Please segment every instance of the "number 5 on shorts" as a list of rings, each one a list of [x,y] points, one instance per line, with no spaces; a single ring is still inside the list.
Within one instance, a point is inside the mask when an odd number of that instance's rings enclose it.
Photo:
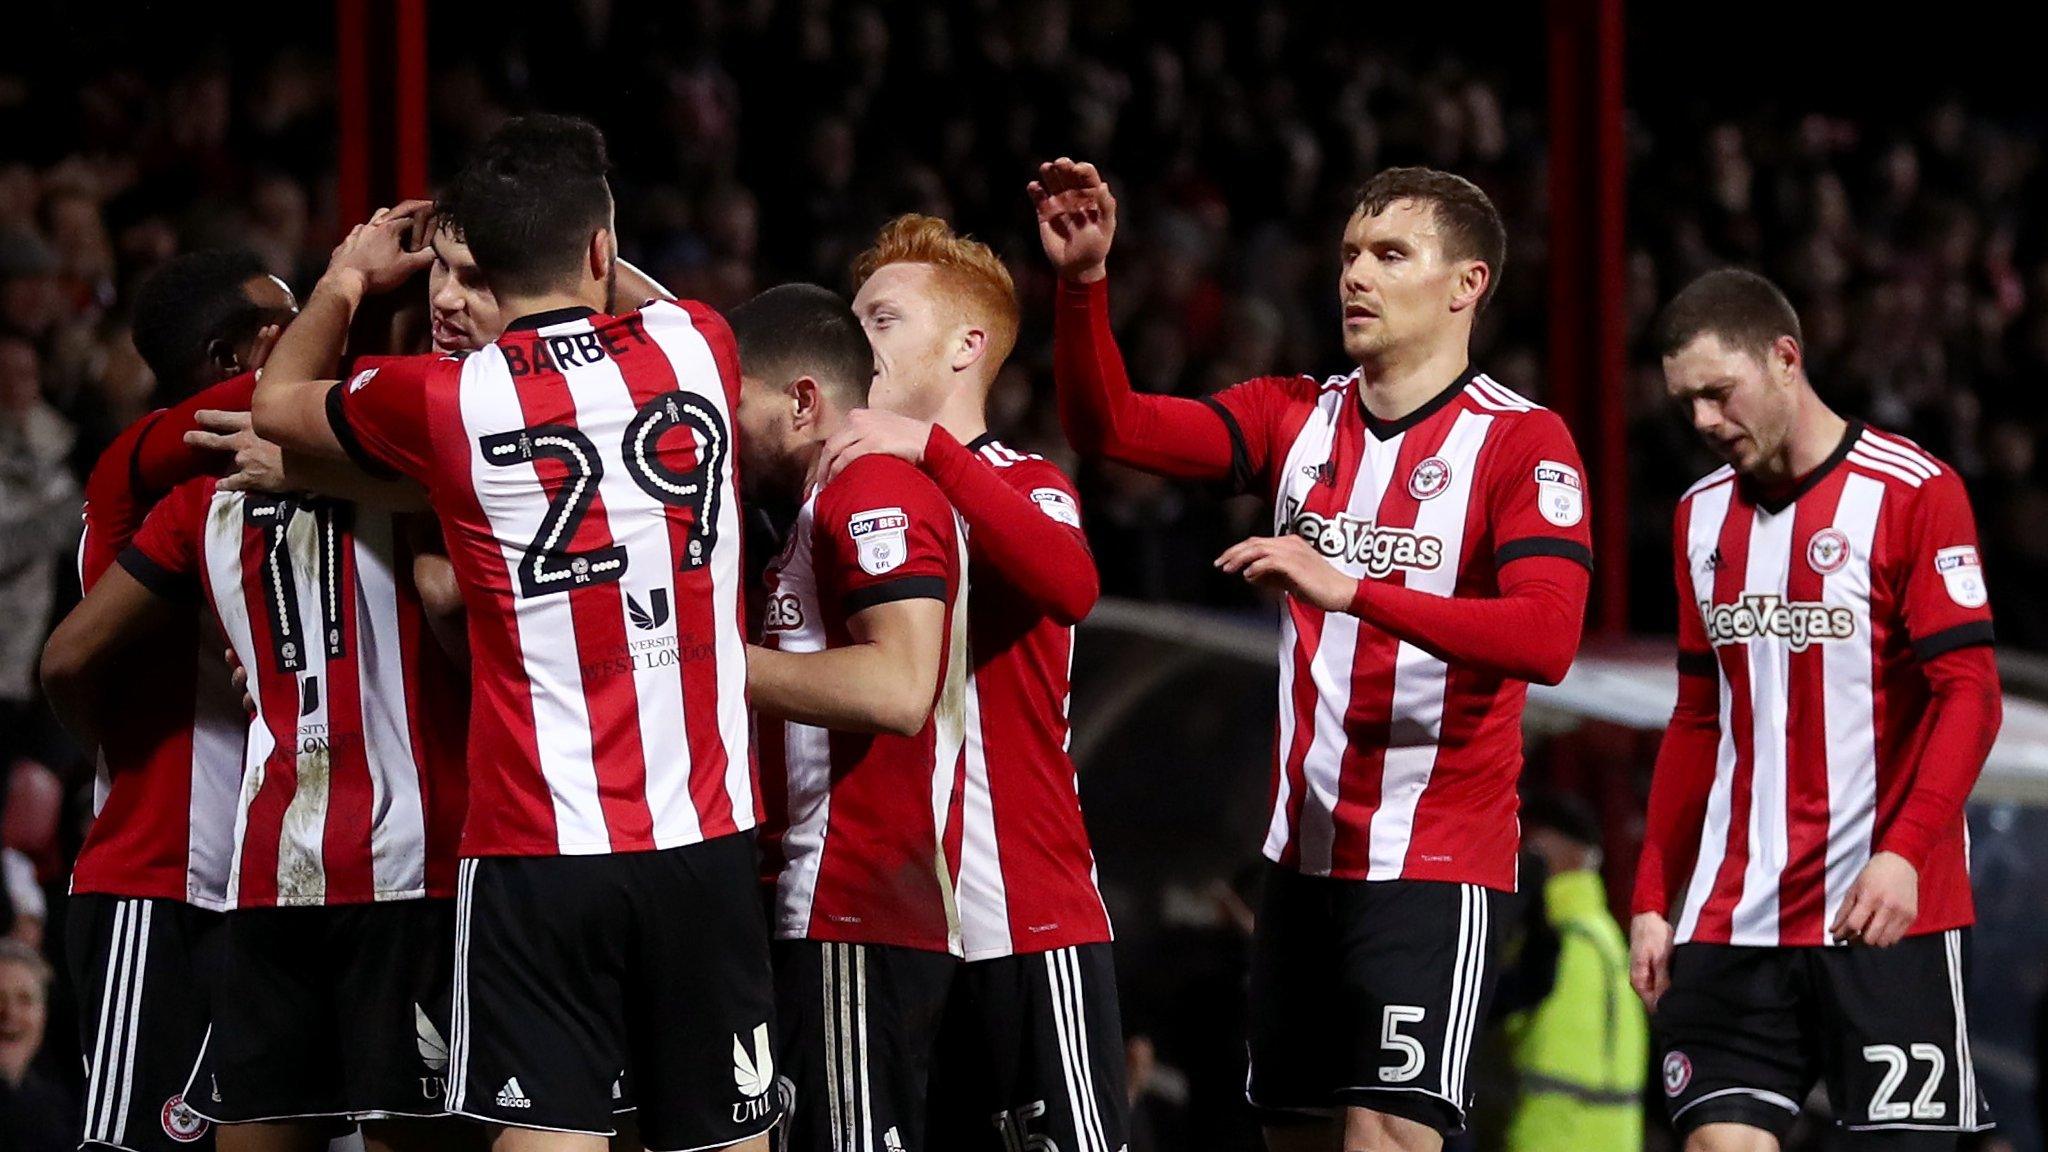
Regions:
[[[1420,1041],[1399,1031],[1401,1025],[1419,1023],[1426,1017],[1425,1008],[1408,1005],[1386,1005],[1383,1011],[1381,1034],[1382,1049],[1401,1054],[1402,1062],[1395,1066],[1379,1068],[1379,1077],[1383,1082],[1398,1083],[1414,1079],[1423,1069],[1426,1059],[1425,1051]]]

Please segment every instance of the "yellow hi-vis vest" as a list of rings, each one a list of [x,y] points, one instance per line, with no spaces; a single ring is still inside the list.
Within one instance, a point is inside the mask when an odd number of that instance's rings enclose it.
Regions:
[[[1603,883],[1598,872],[1583,870],[1551,876],[1543,890],[1547,918],[1560,937],[1556,982],[1549,996],[1534,1008],[1511,1018],[1506,1024],[1519,1090],[1505,1145],[1510,1152],[1637,1152],[1642,1146],[1641,1094],[1647,1072],[1649,1035],[1646,1016],[1628,980],[1628,950],[1623,932],[1608,910]]]

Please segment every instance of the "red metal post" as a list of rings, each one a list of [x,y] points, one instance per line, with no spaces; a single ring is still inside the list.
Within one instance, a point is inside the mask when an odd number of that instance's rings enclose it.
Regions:
[[[370,214],[372,156],[368,35],[368,0],[337,0],[336,57],[338,136],[337,179],[337,233],[343,234]]]
[[[1626,144],[1624,132],[1624,53],[1621,0],[1550,0],[1548,5],[1550,270],[1549,385],[1546,401],[1569,422],[1587,460],[1594,518],[1593,533],[1598,566],[1590,617],[1595,632],[1608,636],[1624,631],[1628,615],[1628,453],[1626,246]]]

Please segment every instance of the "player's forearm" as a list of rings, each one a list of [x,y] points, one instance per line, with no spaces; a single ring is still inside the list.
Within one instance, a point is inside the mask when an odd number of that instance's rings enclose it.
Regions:
[[[365,292],[360,275],[332,274],[322,277],[296,319],[281,336],[254,388],[251,409],[256,434],[287,449],[335,459],[346,456],[335,438],[326,413],[326,396],[346,344],[348,331]]]
[[[839,731],[912,736],[921,730],[929,716],[936,690],[936,669],[925,674],[874,643],[855,643],[816,652],[795,653],[755,646],[748,653],[748,687],[751,704],[764,715]]]
[[[1361,580],[1350,606],[1351,614],[1452,664],[1496,676],[1551,685],[1562,680],[1577,653],[1590,581],[1589,572],[1574,562],[1554,557],[1534,557],[1516,561],[1504,571],[1502,594],[1497,597],[1446,597],[1370,580]]]
[[[1897,816],[1879,838],[1876,850],[1896,853],[1919,869],[1934,846],[1957,829],[1965,805],[1988,756],[2002,721],[2001,687],[1992,648],[1985,644],[1949,651],[1923,666],[1932,686],[1929,727],[1906,799]]]
[[[1684,873],[1695,856],[1713,774],[1718,737],[1718,682],[1715,675],[1681,672],[1678,701],[1657,753],[1646,815],[1644,836],[1631,903],[1631,914],[1650,912],[1669,917],[1671,897],[1684,882]]]
[[[940,426],[934,425],[920,465],[968,523],[970,547],[985,558],[1006,583],[1046,616],[1063,625],[1076,624],[1088,614],[1099,595],[1099,579],[1092,555],[1077,529],[1045,515],[1027,495],[1008,485]]]
[[[281,454],[284,491],[309,492],[394,512],[423,512],[431,509],[424,489],[409,479],[386,480],[370,476],[350,463],[299,450],[286,450]]]
[[[1198,400],[1134,393],[1109,323],[1106,280],[1084,283],[1060,281],[1055,323],[1055,377],[1062,425],[1071,444],[1084,455],[1098,455],[1135,468],[1177,478],[1215,480],[1232,476],[1234,458],[1228,430],[1219,414]]]

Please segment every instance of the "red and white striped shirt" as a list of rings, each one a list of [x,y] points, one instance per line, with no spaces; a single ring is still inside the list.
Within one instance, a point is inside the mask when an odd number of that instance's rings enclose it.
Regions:
[[[157,505],[118,562],[139,581],[170,598],[199,588],[249,677],[257,715],[250,721],[236,819],[228,902],[233,907],[332,905],[451,895],[465,784],[457,726],[461,718],[460,682],[428,630],[411,578],[412,555],[394,515],[341,502],[216,491],[212,477],[184,483]]]
[[[1443,597],[1497,597],[1501,567],[1523,557],[1557,557],[1592,566],[1580,457],[1562,420],[1475,371],[1402,420],[1376,421],[1362,407],[1357,377],[1255,379],[1219,392],[1208,401],[1229,427],[1240,481],[1273,497],[1275,533],[1300,535],[1348,576]],[[1328,613],[1290,596],[1282,622],[1278,728],[1272,814],[1264,847],[1267,858],[1305,873],[1352,879],[1453,881],[1512,891],[1516,883],[1517,803],[1525,681],[1451,663],[1343,612]]]
[[[103,734],[93,799],[94,817],[72,872],[72,892],[180,900],[215,911],[227,907],[234,827],[247,725],[215,628],[196,612],[129,648],[118,666],[108,669],[110,696],[127,701],[121,722]],[[85,531],[80,546],[80,586],[88,592],[128,545],[155,503],[182,480],[217,468],[227,457],[184,445],[183,433],[198,426],[192,414],[204,408],[246,409],[254,379],[245,373],[201,392],[177,406],[149,414],[124,429],[102,453],[86,481]]]
[[[946,638],[934,711],[916,736],[839,732],[790,721],[763,721],[760,752],[770,812],[763,841],[770,868],[778,868],[775,934],[780,938],[880,944],[959,954],[962,948],[954,887],[959,868],[958,839],[949,832],[960,760],[967,661],[963,542],[954,511],[927,477],[893,456],[859,457],[805,500],[784,551],[767,569],[766,644],[784,652],[815,652],[851,643],[847,621],[871,607],[912,597],[944,602]]]
[[[1076,769],[1068,754],[1073,627],[1056,622],[1015,590],[975,544],[981,529],[969,529],[969,674],[966,685],[962,841],[958,901],[966,959],[970,961],[1110,941],[1112,928],[1096,880],[1095,863],[1079,800]],[[974,453],[964,466],[985,467],[1085,546],[1078,495],[1064,472],[1041,456],[1016,452],[987,434],[968,446]]]
[[[1700,766],[1705,795],[1695,854],[1667,845],[1675,876],[1690,862],[1675,917],[1677,940],[1764,946],[1823,945],[1850,886],[1875,851],[1883,850],[1929,753],[1930,689],[1922,666],[1942,654],[1992,640],[1992,623],[1968,498],[1956,474],[1910,441],[1852,423],[1836,453],[1781,500],[1769,500],[1725,467],[1688,490],[1676,512],[1675,561],[1681,597],[1693,607],[1680,613],[1680,667],[1716,678],[1720,706],[1711,769]],[[1961,816],[1935,831],[1919,865],[1919,911],[1913,934],[1943,931],[1973,922],[1964,827]]]
[[[697,304],[657,302],[617,318],[571,309],[523,318],[494,344],[463,359],[422,357],[358,374],[330,392],[328,408],[337,436],[366,469],[409,476],[424,484],[438,514],[468,611],[472,661],[471,765],[474,796],[463,838],[464,856],[589,854],[670,849],[753,827],[757,801],[746,710],[735,442],[739,373],[731,332],[716,312]]]

